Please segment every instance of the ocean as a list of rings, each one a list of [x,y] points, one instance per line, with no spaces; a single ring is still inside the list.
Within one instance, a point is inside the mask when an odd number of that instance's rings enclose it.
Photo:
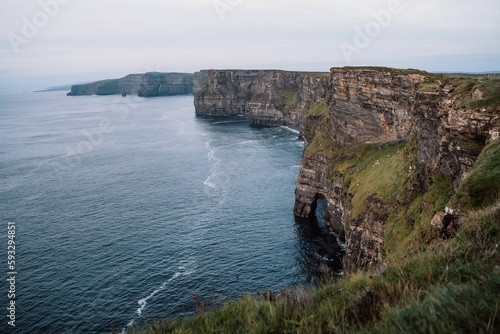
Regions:
[[[0,176],[1,260],[5,268],[2,281],[2,333],[109,333],[112,327],[119,332],[131,325],[192,315],[196,304],[205,301],[220,303],[239,296],[305,284],[318,277],[319,265],[316,240],[322,231],[320,227],[296,220],[293,215],[294,193],[303,147],[297,133],[282,127],[252,127],[245,118],[195,118],[192,96],[146,98],[113,96],[66,97],[65,92],[5,92],[0,92]],[[8,298],[7,269],[8,221],[15,224],[15,298]],[[7,324],[10,300],[15,300],[15,328]]]

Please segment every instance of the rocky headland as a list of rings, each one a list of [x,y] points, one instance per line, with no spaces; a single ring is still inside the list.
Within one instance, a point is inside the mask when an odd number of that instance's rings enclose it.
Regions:
[[[462,222],[463,215],[470,205],[457,197],[462,181],[468,176],[486,145],[500,137],[500,80],[483,75],[451,75],[433,74],[417,70],[368,67],[331,68],[330,72],[295,72],[276,70],[203,70],[194,74],[174,73],[132,74],[120,79],[99,81],[91,84],[73,85],[68,95],[88,95],[135,94],[143,97],[194,94],[195,115],[215,117],[246,116],[254,125],[273,126],[283,125],[299,130],[305,146],[295,193],[295,216],[314,219],[319,200],[325,203],[325,223],[346,245],[345,268],[350,271],[378,269],[395,254],[406,251],[412,244],[430,242],[437,237],[452,237]],[[497,193],[500,185],[494,182],[477,191]]]
[[[193,86],[194,74],[186,73],[168,73],[150,72],[143,74],[131,74],[119,79],[103,80],[87,84],[73,85],[70,92],[66,95],[70,96],[91,95],[110,95],[119,94],[136,95],[146,97],[193,94]]]
[[[276,70],[205,70],[197,73],[197,82],[195,86],[195,100],[196,116],[235,116],[242,115],[248,117],[254,125],[267,125],[271,126],[286,125],[296,129],[300,129],[303,113],[311,104],[324,98],[327,91],[326,80],[328,73],[291,72]]]
[[[226,116],[245,115],[256,125],[286,125],[300,130],[305,146],[296,192],[294,213],[299,217],[313,218],[319,200],[326,203],[325,223],[347,244],[345,267],[350,271],[380,268],[388,257],[405,250],[411,243],[431,241],[436,235],[451,236],[460,224],[461,215],[465,208],[452,200],[462,181],[469,173],[484,147],[499,137],[500,127],[499,80],[480,76],[439,75],[416,70],[402,70],[387,68],[332,68],[330,73],[291,72],[272,70],[212,70],[198,72],[195,87],[195,102],[196,114],[202,116]]]
[[[326,268],[326,279],[316,287],[283,290],[278,294],[269,291],[255,297],[249,295],[211,311],[214,302],[201,303],[195,316],[137,328],[133,333],[166,332],[187,333],[244,332],[413,333],[432,332],[447,333],[498,332],[500,322],[498,314],[500,283],[500,224],[500,79],[495,75],[453,75],[433,74],[417,70],[368,67],[331,68],[329,73],[292,72],[275,70],[204,70],[191,75],[143,74],[86,85],[76,85],[68,95],[111,94],[137,94],[143,96],[194,94],[196,116],[219,117],[246,116],[255,126],[286,126],[299,130],[305,144],[295,195],[294,212],[300,222],[316,224],[319,216],[346,246],[343,265],[347,274],[340,281]],[[318,208],[326,208],[322,215],[316,215]]]

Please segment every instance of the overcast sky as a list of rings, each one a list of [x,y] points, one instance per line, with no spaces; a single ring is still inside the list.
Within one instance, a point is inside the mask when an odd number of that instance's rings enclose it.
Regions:
[[[190,72],[210,68],[270,68],[291,70],[326,71],[332,66],[376,65],[405,68],[416,68],[432,71],[487,71],[500,70],[500,0],[302,0],[37,0],[0,0],[0,87],[18,86],[26,84],[47,86],[118,77],[131,73],[141,73],[149,71],[175,72]]]

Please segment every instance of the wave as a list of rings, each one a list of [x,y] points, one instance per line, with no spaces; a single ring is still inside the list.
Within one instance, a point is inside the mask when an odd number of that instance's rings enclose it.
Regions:
[[[168,284],[177,278],[183,276],[188,276],[194,273],[194,269],[191,269],[195,262],[191,260],[187,260],[189,261],[184,261],[180,263],[176,272],[168,280],[164,282],[155,290],[148,296],[139,300],[138,302],[139,306],[136,312],[138,317],[142,316],[142,314],[147,305],[147,301],[154,297],[158,293],[165,289]],[[122,333],[126,333],[126,329],[134,325],[135,322],[133,318],[127,325],[127,327],[122,330]]]
[[[191,132],[181,131],[177,133],[180,135],[186,135],[201,136],[206,137],[207,135],[206,133],[200,132]]]
[[[283,128],[291,132],[298,134],[300,134],[300,131],[297,130],[289,127],[287,126],[281,126],[281,128]]]
[[[299,146],[304,147],[305,145],[306,144],[302,141],[298,141],[295,143]]]
[[[210,124],[214,125],[225,124],[235,123],[239,123],[248,122],[247,120],[229,120],[227,121],[217,121]]]
[[[259,140],[245,140],[235,143],[235,145],[240,145],[244,146],[248,145],[255,146],[258,142],[259,144]]]
[[[216,184],[213,182],[214,176],[215,175],[210,175],[203,183],[205,186],[210,188],[214,189],[216,188]]]
[[[209,140],[205,142],[205,146],[208,151],[207,156],[210,162],[211,161],[216,160],[215,155],[215,149],[211,147],[211,140]]]
[[[203,183],[206,187],[213,189],[216,189],[217,185],[215,181],[216,178],[218,174],[219,166],[221,161],[220,159],[216,157],[215,152],[216,153],[215,149],[211,146],[211,140],[209,140],[205,142],[205,147],[206,147],[208,151],[207,156],[209,161],[214,161],[214,164],[211,170],[211,174],[207,177]]]

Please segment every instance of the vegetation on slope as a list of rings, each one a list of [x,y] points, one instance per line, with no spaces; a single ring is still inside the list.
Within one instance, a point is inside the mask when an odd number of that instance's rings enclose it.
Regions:
[[[477,75],[473,76],[436,74],[426,74],[426,78],[419,86],[419,92],[436,93],[443,89],[450,89],[450,97],[457,98],[461,101],[461,107],[472,108],[495,108],[500,107],[500,79]]]
[[[193,318],[149,325],[144,328],[131,329],[132,333],[311,333],[329,332],[350,333],[496,333],[500,327],[500,295],[500,276],[498,244],[500,234],[498,223],[500,216],[500,204],[469,214],[468,222],[455,239],[434,244],[429,249],[390,266],[382,273],[376,276],[366,273],[359,273],[338,281],[329,281],[316,288],[287,291],[278,296],[270,294],[264,297],[247,296],[241,300],[232,302],[215,311],[200,314]]]
[[[314,154],[319,154],[331,159],[338,154],[338,150],[334,145],[329,132],[331,120],[330,108],[325,101],[314,103],[305,115],[305,123],[303,134],[303,136],[308,145],[304,154],[306,157],[310,157]]]
[[[454,206],[469,209],[476,209],[484,206],[491,205],[499,198],[500,194],[500,146],[498,140],[485,147],[482,153],[477,160],[472,172],[467,179],[462,182],[456,195],[453,201]]]
[[[387,260],[391,260],[395,255],[406,254],[422,248],[427,244],[440,237],[439,232],[429,224],[435,213],[441,211],[450,200],[451,186],[450,180],[442,175],[435,175],[422,187],[418,185],[417,156],[417,143],[413,136],[408,142],[378,147],[371,145],[363,145],[335,151],[337,155],[332,160],[331,179],[342,178],[344,181],[344,191],[349,197],[349,201],[344,201],[344,205],[350,203],[350,213],[345,220],[346,228],[363,213],[366,212],[369,200],[375,198],[385,204],[384,212],[387,216],[384,244],[384,252]]]
[[[500,328],[500,253],[498,246],[500,239],[500,199],[497,194],[495,199],[488,194],[482,194],[480,202],[473,205],[466,215],[465,222],[454,239],[436,238],[430,243],[421,238],[413,239],[413,233],[401,233],[414,242],[405,252],[395,248],[385,270],[376,273],[362,272],[349,275],[340,280],[327,280],[315,288],[299,288],[275,294],[271,293],[258,297],[248,295],[238,301],[232,301],[218,309],[189,318],[153,324],[148,324],[144,327],[131,329],[131,333],[316,333],[324,332],[361,333],[496,333]],[[471,189],[498,181],[500,139],[489,144],[482,153],[475,168],[464,182],[456,197],[461,200],[468,194],[475,196]],[[447,181],[437,176],[428,193],[416,196],[415,202],[408,211],[430,226],[428,210],[423,204],[432,205],[436,200],[445,203],[448,199],[445,191]],[[406,150],[399,145],[389,148],[382,153],[393,152],[386,157],[386,164],[392,164],[408,151],[411,140],[406,146]],[[382,151],[368,151],[369,159],[365,162],[368,166],[375,158],[380,160]],[[363,176],[363,167],[358,172]],[[483,203],[490,206],[480,208]]]
[[[404,69],[387,67],[373,66],[346,66],[341,68],[342,70],[346,70],[350,71],[355,70],[370,70],[384,73],[388,73],[392,75],[406,75],[413,74],[428,75],[428,72],[416,69]]]
[[[281,91],[277,89],[278,94],[272,101],[273,105],[279,110],[285,112],[289,112],[297,107],[297,105],[300,101],[300,98],[297,89],[289,89]]]
[[[335,147],[330,132],[330,107],[323,102],[314,104],[305,116],[304,138],[308,145],[304,155],[308,157],[318,154],[332,162],[330,178],[343,178],[344,192],[351,198],[350,219],[356,219],[365,209],[367,201],[372,195],[387,205],[387,223],[384,241],[385,266],[377,272],[360,272],[348,274],[343,279],[326,278],[318,287],[301,287],[277,293],[269,292],[260,296],[247,295],[236,301],[232,301],[218,308],[211,302],[195,305],[195,309],[203,310],[193,317],[152,324],[130,329],[131,333],[396,333],[496,333],[500,331],[500,231],[500,140],[494,141],[484,148],[475,166],[453,197],[450,179],[443,175],[434,175],[418,187],[416,139],[411,137],[408,142],[380,147],[369,145],[346,148]],[[448,85],[454,87],[453,93],[467,106],[484,103],[488,107],[500,105],[499,83],[493,79],[477,77],[460,78],[451,76],[430,75],[419,88],[421,92],[434,92]],[[461,226],[454,237],[443,235],[430,223],[434,215],[449,203],[462,212]],[[483,93],[482,99],[474,99],[472,95],[476,87]]]

